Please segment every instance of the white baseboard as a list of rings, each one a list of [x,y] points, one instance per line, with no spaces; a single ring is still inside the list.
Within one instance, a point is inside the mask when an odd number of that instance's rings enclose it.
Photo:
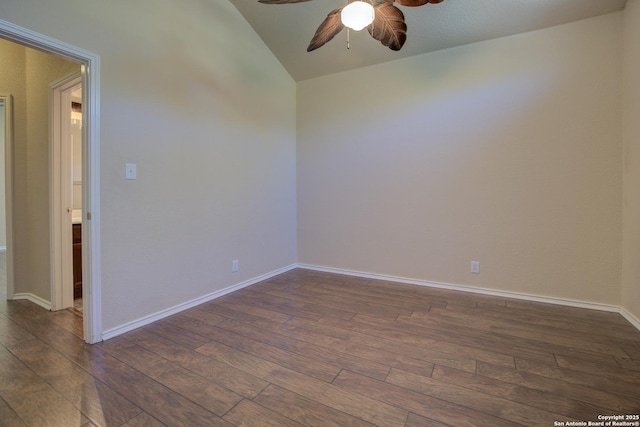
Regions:
[[[318,266],[306,264],[293,264],[226,288],[175,306],[108,330],[102,333],[102,339],[107,340],[196,306],[210,301],[278,275],[297,268],[352,276],[443,289],[531,301],[619,313],[640,331],[640,320],[622,307],[612,305],[551,297],[546,297],[521,293],[436,282],[386,275]],[[31,296],[20,298],[16,294],[15,299],[28,299],[50,310],[50,303],[32,294],[19,294]]]
[[[640,320],[625,309],[619,306],[574,300],[552,297],[548,297],[522,293],[473,287],[469,286],[441,283],[415,279],[349,270],[325,267],[305,264],[298,264],[299,268],[371,279],[382,280],[400,283],[473,293],[524,300],[552,304],[597,310],[602,311],[619,313],[640,331]]]
[[[27,300],[32,302],[50,311],[51,309],[51,305],[50,301],[48,301],[36,295],[29,293],[15,293],[11,299],[14,300]]]
[[[622,307],[620,309],[620,314],[628,321],[639,330],[640,330],[640,319],[629,312],[626,308]]]
[[[107,340],[162,319],[172,315],[223,296],[230,293],[247,287],[262,281],[286,272],[296,268],[297,264],[287,266],[242,282],[212,293],[203,296],[147,316],[114,328],[107,330],[102,333],[102,340]]]

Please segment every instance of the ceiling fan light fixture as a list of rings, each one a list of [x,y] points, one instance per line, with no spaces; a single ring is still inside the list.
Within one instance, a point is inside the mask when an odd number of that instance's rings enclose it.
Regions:
[[[356,31],[359,31],[363,29],[373,22],[375,13],[372,5],[367,2],[358,0],[350,3],[341,10],[341,22],[347,27]]]

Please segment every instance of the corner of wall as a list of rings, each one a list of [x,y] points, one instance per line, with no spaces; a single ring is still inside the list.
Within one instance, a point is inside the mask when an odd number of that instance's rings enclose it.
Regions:
[[[640,46],[637,42],[640,37],[640,0],[628,0],[623,15],[623,118],[622,122],[623,132],[623,195],[622,254],[622,279],[621,290],[622,305],[625,311],[637,321],[640,317],[640,262],[640,220],[640,194],[637,189],[640,181],[640,123],[636,120],[640,113],[640,81],[637,76],[640,75]]]

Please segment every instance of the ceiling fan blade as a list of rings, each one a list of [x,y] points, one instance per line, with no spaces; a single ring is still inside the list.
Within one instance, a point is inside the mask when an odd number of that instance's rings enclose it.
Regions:
[[[337,34],[345,27],[341,20],[340,14],[342,10],[342,6],[330,12],[318,28],[311,41],[307,49],[308,53],[322,46],[332,39]]]
[[[370,34],[374,39],[378,40],[385,46],[397,51],[401,49],[406,40],[406,34],[407,28],[402,11],[390,3],[386,2],[375,8],[375,18],[372,24],[367,27]]]
[[[260,2],[258,3],[269,4],[285,4],[298,3],[310,1],[312,0],[257,0]]]
[[[421,6],[427,4],[435,4],[440,3],[445,0],[395,0],[399,5],[411,7]]]

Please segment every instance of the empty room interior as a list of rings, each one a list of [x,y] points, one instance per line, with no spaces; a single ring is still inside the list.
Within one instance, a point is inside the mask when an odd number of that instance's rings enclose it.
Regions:
[[[382,427],[640,425],[640,0],[389,0],[371,1],[373,22],[362,31],[346,28],[339,16],[350,0],[152,0],[103,2],[0,0],[0,129],[2,148],[0,244],[0,426],[378,426]],[[75,143],[65,142],[72,125]]]

